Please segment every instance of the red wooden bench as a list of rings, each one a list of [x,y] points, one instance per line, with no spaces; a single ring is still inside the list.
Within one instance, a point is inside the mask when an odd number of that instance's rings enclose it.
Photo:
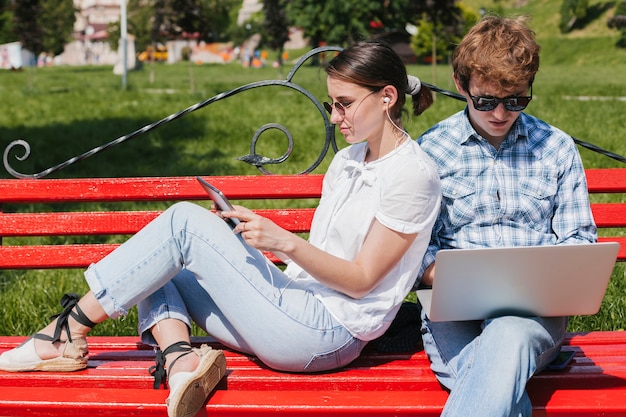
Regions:
[[[438,416],[448,395],[434,377],[425,353],[386,354],[366,349],[363,355],[346,369],[331,373],[311,375],[281,373],[270,370],[253,357],[226,350],[228,373],[208,402],[206,412],[211,416],[315,415]],[[13,237],[131,235],[157,215],[158,211],[103,211],[51,212],[48,208],[51,203],[150,201],[207,200],[206,195],[193,177],[157,178],[0,180],[0,236],[4,239],[0,248],[0,269],[28,269],[83,268],[110,252],[115,244],[81,244],[31,245]],[[76,416],[99,415],[165,416],[166,391],[153,389],[147,369],[154,362],[154,352],[135,337],[91,337],[89,368],[73,373],[0,373],[0,416]],[[536,416],[626,416],[626,331],[569,334],[564,348],[576,351],[574,359],[563,371],[543,371],[531,380],[529,388]],[[322,175],[275,176],[214,177],[210,179],[234,200],[319,198]],[[626,221],[626,203],[594,203],[592,208],[598,227],[608,228],[602,239],[621,242],[619,260],[626,260],[626,237],[622,237]],[[587,169],[590,194],[626,193],[626,169]],[[308,232],[314,209],[285,207],[259,211],[287,229],[297,232]],[[0,336],[0,351],[15,347],[27,337],[21,336]],[[194,343],[213,342],[209,339],[195,338]],[[28,212],[19,212],[23,205],[28,205]]]

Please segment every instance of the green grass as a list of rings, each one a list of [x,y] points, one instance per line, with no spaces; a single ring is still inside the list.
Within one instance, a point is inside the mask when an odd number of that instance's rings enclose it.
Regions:
[[[59,68],[29,69],[22,73],[1,73],[0,95],[11,98],[10,103],[4,100],[4,111],[0,113],[0,144],[4,147],[13,139],[26,139],[32,145],[32,156],[23,164],[14,164],[19,171],[30,173],[39,171],[182,110],[217,94],[254,81],[277,78],[275,69],[247,70],[237,66],[193,66],[194,88],[192,92],[188,66],[184,64],[160,65],[155,69],[155,82],[150,84],[148,70],[129,73],[129,91],[122,91],[119,77],[113,75],[110,68]],[[219,101],[149,133],[67,169],[58,175],[67,177],[102,176],[213,174],[232,174],[257,173],[255,169],[233,160],[238,156],[248,153],[250,140],[257,129],[270,120],[284,124],[298,140],[291,168],[297,172],[307,167],[308,150],[323,141],[323,122],[321,117],[309,117],[313,108],[300,93],[284,88],[266,87],[248,91],[224,101]],[[262,137],[260,150],[271,156],[280,156],[284,151],[284,140],[280,135],[269,132]],[[308,83],[307,88],[321,95],[323,85],[317,76],[318,69],[303,68]]]
[[[129,73],[127,90],[122,90],[120,77],[113,75],[111,67],[61,67],[30,69],[20,72],[0,71],[0,146],[3,150],[14,139],[25,139],[31,144],[31,156],[21,163],[11,156],[11,165],[22,173],[38,172],[223,92],[255,81],[284,78],[290,66],[281,75],[274,68],[246,69],[235,64],[191,66],[181,63],[173,65],[160,64]],[[283,123],[292,133],[295,141],[294,153],[288,162],[273,169],[279,173],[297,173],[309,166],[318,156],[324,141],[323,121],[314,106],[303,96],[293,90],[276,87],[263,87],[217,102],[146,134],[64,169],[53,176],[67,178],[78,177],[258,174],[258,170],[234,159],[249,152],[251,138],[259,127],[269,122]],[[551,30],[537,33],[543,46],[542,66],[534,86],[534,98],[528,111],[578,138],[626,156],[623,115],[626,111],[626,102],[618,99],[626,95],[626,55],[612,47],[613,35],[594,21],[589,26],[593,36],[561,35]],[[58,301],[64,292],[84,293],[87,289],[81,270],[63,271],[0,271],[0,334],[30,334],[41,328],[60,307]],[[594,316],[572,318],[569,329],[575,331],[623,329],[626,312],[624,265],[617,264],[600,313]],[[464,103],[440,95],[432,108],[419,118],[410,118],[405,125],[414,138],[436,122],[463,108]],[[310,91],[320,100],[326,99],[325,78],[319,68],[306,65],[300,69],[294,80]],[[409,66],[410,73],[446,89],[453,90],[450,67]],[[136,313],[134,309],[126,319],[107,322],[96,328],[93,335],[136,335]],[[281,156],[286,147],[283,135],[270,131],[262,136],[256,152],[274,157]],[[540,13],[532,21],[539,26],[554,18],[555,2],[529,1],[525,7]],[[586,167],[619,167],[621,163],[581,147],[581,154]],[[332,156],[332,150],[315,172],[323,174]],[[579,101],[578,96],[603,97],[596,101]],[[598,197],[603,200],[624,200],[622,195]],[[2,169],[0,177],[10,177]],[[338,136],[338,146],[345,146]]]

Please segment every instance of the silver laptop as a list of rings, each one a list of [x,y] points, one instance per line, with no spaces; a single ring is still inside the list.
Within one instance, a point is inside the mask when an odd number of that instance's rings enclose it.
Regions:
[[[431,321],[456,321],[484,319],[504,315],[551,316],[591,315],[598,312],[616,261],[619,245],[615,242],[524,247],[439,250],[436,257],[435,277],[432,289],[417,290],[418,298]]]

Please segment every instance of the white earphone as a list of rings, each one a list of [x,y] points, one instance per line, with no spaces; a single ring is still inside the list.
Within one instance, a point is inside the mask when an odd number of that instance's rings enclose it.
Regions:
[[[390,97],[384,97],[383,102],[387,105],[385,109],[386,110],[386,114],[388,119],[394,127],[404,134],[407,138],[410,138],[410,135],[405,130],[400,128],[390,117],[388,104],[391,100]],[[398,146],[398,142],[396,142],[396,147]]]

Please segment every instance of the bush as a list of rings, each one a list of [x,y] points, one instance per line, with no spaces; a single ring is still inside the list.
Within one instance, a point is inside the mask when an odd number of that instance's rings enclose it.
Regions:
[[[188,46],[186,46],[182,48],[181,53],[181,57],[183,61],[189,61],[192,53],[192,48]]]
[[[559,27],[562,33],[570,32],[573,29],[577,22],[582,20],[587,16],[588,0],[564,0],[561,9],[561,19]]]
[[[612,18],[608,20],[607,24],[609,28],[614,28],[620,31],[621,35],[615,45],[621,48],[626,48],[626,1],[622,1],[616,5],[615,14]]]

